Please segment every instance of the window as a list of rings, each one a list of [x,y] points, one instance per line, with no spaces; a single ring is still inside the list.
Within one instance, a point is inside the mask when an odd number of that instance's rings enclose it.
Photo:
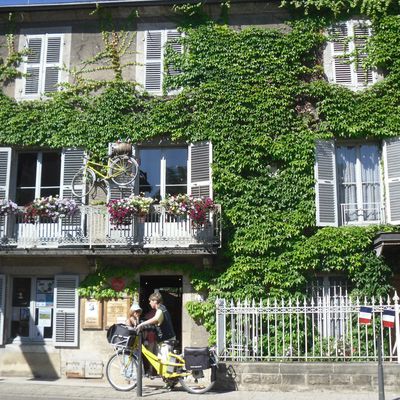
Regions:
[[[143,192],[148,196],[158,199],[164,198],[167,194],[174,195],[181,193],[187,193],[188,189],[188,176],[187,172],[188,164],[188,147],[179,147],[167,148],[141,148],[139,151],[140,166],[139,183],[139,192]]]
[[[25,205],[37,198],[52,195],[60,195],[61,165],[61,152],[25,152],[18,154],[16,185],[16,201],[18,205]]]
[[[315,188],[316,196],[316,208],[317,226],[337,226],[342,225],[380,223],[400,224],[400,138],[391,138],[378,143],[364,141],[357,142],[349,141],[337,142],[333,140],[317,141],[315,170],[316,184]]]
[[[362,145],[338,146],[336,151],[338,186],[340,213],[343,225],[352,223],[375,222],[380,222],[381,216],[380,164],[380,156],[378,146],[373,144],[366,144]]]
[[[175,75],[180,72],[171,66],[167,66],[167,70],[165,71],[164,60],[165,47],[168,41],[176,52],[182,53],[182,45],[177,41],[182,35],[175,29],[155,29],[153,30],[147,30],[138,34],[138,52],[140,59],[138,64],[143,64],[143,67],[137,66],[137,79],[148,92],[155,94],[162,94],[163,83],[164,79],[164,74]]]
[[[39,341],[52,341],[56,346],[71,347],[76,347],[78,343],[78,295],[77,290],[79,279],[77,275],[57,275],[38,277],[33,276],[27,277],[12,277],[11,289],[9,293],[11,305],[11,315],[6,319],[10,322],[5,332],[10,341],[32,342]],[[5,285],[5,276],[0,274],[0,316],[4,315]],[[4,320],[0,318],[0,331],[3,332]],[[0,335],[0,343],[3,344],[2,339]]]
[[[67,80],[68,77],[66,72],[60,69],[63,65],[68,66],[69,62],[70,34],[68,36],[69,29],[64,29],[60,31],[49,30],[47,34],[37,30],[25,31],[21,32],[20,49],[27,49],[28,53],[25,57],[25,61],[22,65],[22,71],[26,76],[16,81],[16,98],[34,99],[46,93],[54,92],[59,90],[58,84]]]
[[[54,279],[50,278],[13,278],[12,303],[11,339],[19,338],[22,340],[27,338],[35,340],[52,339],[53,335],[53,317],[54,295]]]
[[[345,85],[355,89],[365,87],[376,82],[378,77],[376,71],[363,69],[363,61],[366,57],[366,45],[368,37],[372,34],[369,21],[355,20],[339,23],[330,28],[328,32],[330,39],[325,54],[324,60],[325,72],[330,82]]]

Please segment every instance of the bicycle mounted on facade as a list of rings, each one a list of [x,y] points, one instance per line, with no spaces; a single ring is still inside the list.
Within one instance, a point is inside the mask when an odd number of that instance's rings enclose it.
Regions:
[[[132,145],[128,143],[119,142],[111,145],[107,164],[98,163],[91,160],[86,156],[84,165],[77,172],[72,179],[72,193],[77,197],[84,197],[92,192],[96,185],[102,183],[107,185],[110,180],[120,187],[125,187],[131,184],[135,179],[138,173],[139,167],[137,162],[132,156]]]
[[[155,370],[158,378],[162,379],[169,390],[172,390],[179,382],[187,392],[195,394],[200,394],[208,392],[214,385],[217,377],[218,359],[215,349],[206,347],[186,347],[183,354],[168,353],[167,360],[162,360],[142,345],[141,351],[143,356]],[[135,328],[127,326],[123,324],[116,324],[108,329],[107,339],[113,347],[115,352],[110,358],[106,367],[106,376],[111,386],[120,391],[128,391],[134,389],[137,384],[138,354],[139,339],[138,335],[143,333],[142,331],[138,332]],[[146,330],[155,328],[150,326]]]

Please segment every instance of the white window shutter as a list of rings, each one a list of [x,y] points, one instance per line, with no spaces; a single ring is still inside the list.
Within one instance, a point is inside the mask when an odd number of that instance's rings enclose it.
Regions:
[[[68,198],[73,198],[72,189],[72,180],[74,176],[78,171],[84,164],[84,150],[75,148],[64,148],[62,152],[62,166],[61,193],[61,197]],[[76,202],[80,202],[83,200],[80,198],[75,198]]]
[[[11,159],[12,149],[8,147],[0,147],[0,200],[9,198],[10,175],[11,167]]]
[[[44,92],[54,92],[58,90],[58,86],[57,86],[60,81],[60,74],[61,60],[62,40],[63,40],[62,36],[48,36],[46,43],[46,56],[44,76]]]
[[[147,31],[146,36],[146,42],[145,79],[145,89],[150,92],[160,92],[162,88],[162,66],[163,62],[162,51],[162,31]]]
[[[53,337],[55,342],[55,346],[70,347],[76,347],[78,344],[78,326],[79,306],[77,289],[79,281],[79,277],[76,275],[56,275],[55,278],[54,303],[54,309],[55,319]]]
[[[366,50],[366,45],[368,37],[371,35],[371,28],[367,24],[359,22],[354,22],[353,28],[354,30],[354,46],[358,53],[358,62],[356,67],[355,65],[356,73],[356,80],[358,85],[367,85],[373,83],[373,74],[371,69],[365,70],[362,65],[363,61],[367,57]]]
[[[211,142],[197,142],[199,143],[194,143],[189,146],[189,193],[195,197],[207,196],[212,198],[212,183],[211,174],[212,152],[212,146]]]
[[[5,275],[0,275],[0,345],[4,345],[4,330],[5,310],[5,284],[6,279]]]
[[[0,147],[0,200],[9,199],[10,181],[11,163],[12,153],[12,149],[8,147]],[[10,217],[4,216],[0,216],[0,238],[7,236],[8,218]]]
[[[387,222],[396,225],[400,224],[400,138],[396,138],[388,139],[383,142],[383,155],[385,172],[386,196],[386,208]]]
[[[167,31],[167,42],[170,42],[171,47],[178,53],[182,53],[182,44],[178,42],[181,37],[181,33],[176,30],[169,30],[171,31]],[[172,65],[168,65],[168,75],[176,75],[180,74],[181,71],[174,69]]]
[[[24,93],[27,95],[32,95],[39,94],[40,90],[40,76],[42,57],[43,49],[43,45],[44,38],[42,37],[32,36],[34,37],[28,37],[26,46],[28,50],[28,53],[26,61],[26,73]]]
[[[26,45],[29,51],[25,61],[27,77],[25,79],[24,94],[28,96],[37,95],[47,92],[54,92],[58,90],[58,83],[60,83],[60,68],[62,65],[62,49],[64,41],[64,34],[46,34],[42,35],[28,35]]]
[[[330,29],[330,33],[333,37],[332,47],[332,58],[333,66],[334,82],[339,84],[348,85],[352,85],[352,66],[349,62],[350,60],[348,54],[350,50],[349,45],[349,28],[347,23],[340,23],[335,25]]]
[[[335,152],[334,141],[316,141],[316,161],[315,166],[316,188],[316,206],[317,226],[338,226],[338,211],[337,200],[336,177]]]

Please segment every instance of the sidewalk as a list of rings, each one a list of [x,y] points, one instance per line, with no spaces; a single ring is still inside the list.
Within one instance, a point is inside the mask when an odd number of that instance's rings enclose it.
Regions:
[[[84,379],[61,379],[53,381],[24,378],[18,378],[0,377],[0,399],[28,399],[43,399],[61,400],[90,399],[119,400],[136,398],[136,390],[128,392],[119,392],[110,387],[105,381]],[[351,400],[378,400],[378,392],[369,393],[351,392],[347,393],[343,392],[249,392],[244,391],[219,393],[213,392],[202,395],[191,395],[187,393],[179,386],[170,393],[162,388],[162,382],[144,380],[143,398],[150,400],[181,400],[202,398],[228,400],[336,400],[340,399]],[[400,393],[385,393],[385,400],[400,400]]]

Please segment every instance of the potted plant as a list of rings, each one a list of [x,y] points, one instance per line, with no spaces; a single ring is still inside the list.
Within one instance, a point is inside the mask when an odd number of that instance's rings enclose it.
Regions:
[[[195,228],[201,228],[206,224],[207,220],[207,214],[215,208],[215,204],[211,198],[203,196],[204,197],[196,198],[191,197],[191,203],[189,211],[189,216],[192,222],[192,226]]]
[[[108,211],[110,215],[110,219],[111,223],[118,226],[123,225],[130,225],[132,222],[134,217],[136,216],[142,219],[148,215],[150,211],[150,207],[154,200],[151,198],[144,197],[144,194],[138,195],[132,195],[127,198],[119,199],[115,199],[108,202],[107,207]]]
[[[186,194],[179,194],[175,195],[169,195],[164,199],[160,201],[161,206],[165,209],[166,213],[171,215],[178,216],[183,216],[187,214],[191,205],[191,198]]]
[[[61,199],[57,196],[49,196],[36,199],[25,207],[24,214],[24,218],[25,222],[34,223],[37,219],[41,217],[48,218],[55,222],[60,218],[70,217],[74,215],[78,208],[77,204],[74,200],[70,199]]]
[[[19,210],[18,209],[18,205],[12,201],[10,200],[2,199],[4,200],[0,200],[0,216],[10,215],[13,214],[17,214]]]

